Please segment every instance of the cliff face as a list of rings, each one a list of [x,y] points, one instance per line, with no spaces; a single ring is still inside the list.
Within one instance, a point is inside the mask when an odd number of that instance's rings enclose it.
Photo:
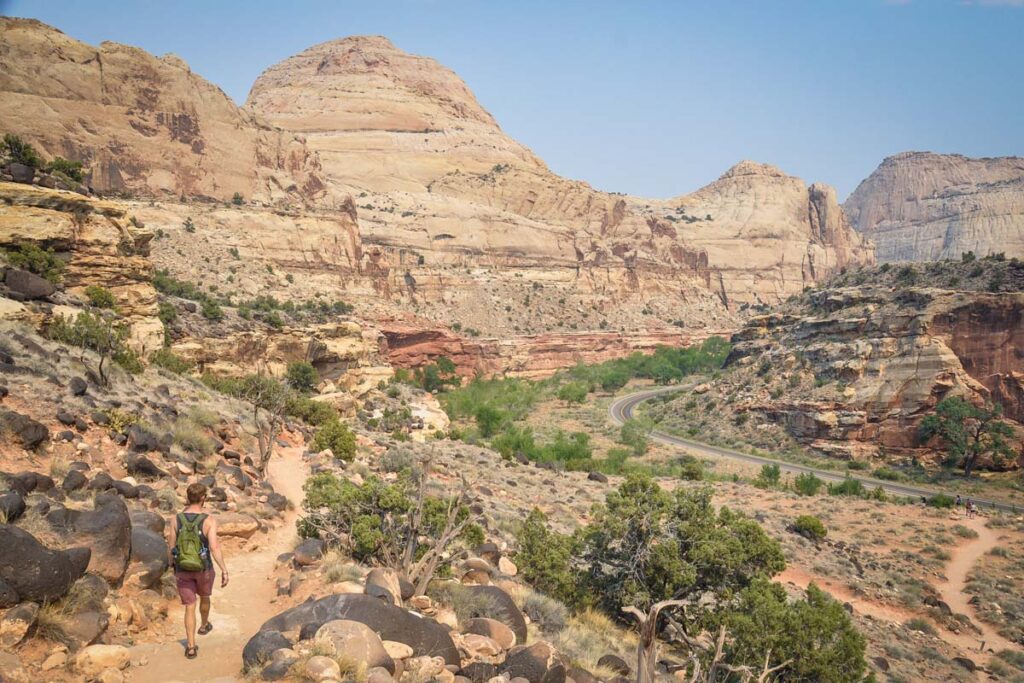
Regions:
[[[1009,256],[1024,256],[1024,158],[1013,157],[973,159],[957,155],[909,152],[887,158],[870,176],[861,183],[844,204],[847,216],[858,231],[875,242],[879,262],[956,259],[970,250],[981,256],[1002,252]]]
[[[230,199],[235,193],[265,201],[298,201],[323,194],[317,161],[300,138],[276,130],[247,111],[240,110],[220,89],[192,72],[181,59],[169,54],[159,58],[137,48],[104,41],[98,48],[73,39],[58,30],[34,20],[0,17],[0,130],[19,133],[47,155],[83,160],[90,172],[86,182],[100,192]]]
[[[855,455],[874,452],[879,445],[889,450],[917,448],[917,424],[946,396],[960,396],[979,404],[992,401],[1001,404],[1008,419],[1024,423],[1024,316],[1024,295],[1019,291],[998,293],[955,291],[931,287],[897,289],[871,285],[825,289],[811,293],[805,305],[790,307],[779,313],[753,318],[734,338],[735,345],[728,366],[765,363],[778,368],[800,368],[813,374],[818,386],[807,395],[795,391],[783,398],[752,397],[748,409],[763,413],[784,426],[791,435],[822,450]]]
[[[869,251],[843,221],[833,194],[816,193],[813,203],[825,205],[812,221],[809,190],[795,177],[773,187],[755,164],[741,164],[720,181],[733,189],[720,205],[714,185],[688,202],[691,207],[712,209],[720,213],[708,226],[674,222],[676,203],[651,202],[599,192],[586,184],[556,176],[526,148],[507,136],[456,75],[431,59],[405,54],[383,38],[349,38],[317,45],[267,70],[254,85],[246,106],[281,128],[304,136],[320,156],[328,182],[356,196],[365,243],[416,250],[428,265],[473,262],[510,268],[549,269],[548,279],[563,279],[558,269],[572,269],[575,286],[622,299],[674,294],[676,308],[690,310],[698,289],[711,289],[724,305],[776,301],[841,266],[870,259]],[[753,240],[748,233],[751,221],[766,230]],[[795,195],[763,200],[777,189]],[[737,263],[736,248],[743,245],[745,258]],[[789,210],[777,211],[774,203],[790,204]],[[749,174],[749,182],[725,182]]]

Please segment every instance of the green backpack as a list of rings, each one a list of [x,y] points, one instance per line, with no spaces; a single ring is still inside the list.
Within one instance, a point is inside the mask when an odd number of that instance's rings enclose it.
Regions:
[[[178,529],[176,539],[176,559],[178,570],[189,572],[199,572],[206,569],[206,564],[204,556],[204,549],[201,536],[202,526],[207,514],[198,514],[192,521],[188,521],[184,513],[178,513]]]

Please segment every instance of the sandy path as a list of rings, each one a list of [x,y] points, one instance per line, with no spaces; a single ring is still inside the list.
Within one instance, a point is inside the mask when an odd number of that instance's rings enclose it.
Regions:
[[[967,542],[951,550],[952,557],[945,569],[946,581],[936,584],[942,600],[948,604],[954,613],[964,614],[970,617],[972,622],[981,629],[982,635],[972,634],[965,636],[973,642],[973,650],[977,651],[984,640],[986,650],[991,648],[997,652],[1004,649],[1019,650],[1018,646],[999,635],[993,627],[980,619],[969,601],[971,596],[965,592],[968,574],[989,550],[1000,545],[997,531],[987,527],[985,518],[976,517],[972,519],[961,518],[959,522],[978,533],[978,537]]]
[[[183,609],[176,601],[170,606],[169,625],[180,641],[145,644],[132,648],[132,661],[144,660],[146,665],[129,669],[127,679],[133,683],[183,683],[196,681],[215,682],[241,681],[242,648],[263,622],[281,610],[270,602],[276,595],[275,583],[269,579],[273,571],[277,556],[293,549],[296,538],[294,521],[298,512],[289,511],[284,514],[284,522],[267,536],[258,550],[242,555],[227,553],[225,559],[230,572],[230,583],[226,589],[215,588],[210,619],[215,629],[207,636],[196,636],[200,655],[194,660],[185,659],[183,652],[185,642],[181,625]],[[280,448],[269,466],[269,478],[275,489],[298,506],[303,497],[302,486],[308,473],[301,457],[301,447]]]

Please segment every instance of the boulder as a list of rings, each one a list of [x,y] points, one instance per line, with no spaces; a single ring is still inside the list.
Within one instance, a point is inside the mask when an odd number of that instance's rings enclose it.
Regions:
[[[25,184],[32,184],[36,172],[34,167],[24,164],[16,162],[11,162],[6,168],[8,173],[12,176],[13,182]]]
[[[500,573],[506,576],[513,577],[517,575],[518,569],[514,563],[506,557],[503,556],[499,559],[497,567]]]
[[[62,627],[65,642],[69,644],[72,651],[76,651],[97,641],[105,632],[109,624],[109,616],[106,612],[96,611],[87,611],[68,616],[63,622]]]
[[[401,604],[401,589],[397,573],[391,569],[378,567],[371,570],[365,577],[365,594],[383,599],[395,605]]]
[[[588,480],[600,483],[607,483],[608,479],[606,475],[600,472],[596,471],[590,471],[587,478]]]
[[[126,647],[119,645],[95,644],[86,647],[79,651],[73,660],[73,667],[76,672],[88,677],[97,676],[105,670],[109,669],[124,670],[130,665],[130,652]]]
[[[87,569],[81,562],[83,553],[88,564],[90,548],[81,548],[70,551],[51,550],[42,545],[28,532],[11,525],[0,525],[0,548],[5,549],[0,555],[0,580],[21,599],[37,602],[45,602],[55,600],[65,595],[72,585]]]
[[[460,664],[458,652],[446,628],[431,620],[421,618],[403,609],[386,603],[375,597],[359,594],[338,594],[303,603],[281,613],[261,625],[261,631],[299,631],[310,625],[320,625],[336,619],[356,621],[366,624],[384,640],[391,640],[408,644],[416,655],[441,656],[447,664]]]
[[[11,268],[6,272],[5,283],[9,290],[18,294],[27,299],[43,299],[52,295],[56,290],[54,284],[42,277],[28,271]]]
[[[222,474],[225,482],[243,491],[253,483],[251,478],[238,466],[228,464],[224,462],[217,463],[217,472]]]
[[[576,683],[599,683],[599,680],[592,674],[588,671],[577,667],[571,667],[567,673],[567,677],[572,679]]]
[[[303,671],[306,680],[317,681],[332,681],[341,679],[341,673],[339,664],[331,658],[319,655],[308,658],[303,667]]]
[[[88,384],[86,380],[77,376],[70,380],[68,387],[73,396],[82,396],[87,392]]]
[[[519,643],[525,643],[527,639],[527,625],[524,616],[510,596],[503,590],[495,586],[468,586],[464,588],[480,607],[476,610],[475,617],[483,617],[493,619],[509,627],[515,635]]]
[[[17,491],[12,490],[0,495],[0,518],[7,523],[12,523],[24,514],[26,507],[24,499]]]
[[[10,650],[16,646],[22,641],[29,630],[35,623],[39,612],[39,604],[32,602],[24,602],[8,610],[0,619],[0,648]]]
[[[33,450],[49,438],[49,430],[45,425],[29,417],[13,411],[0,411],[0,431],[6,431],[9,436],[26,450]]]
[[[136,454],[129,456],[126,460],[126,468],[128,473],[133,476],[149,478],[161,478],[169,475],[145,456]]]
[[[116,494],[109,492],[101,492],[94,498],[94,510],[77,510],[65,509],[51,513],[47,518],[53,526],[64,531],[77,542],[87,545],[93,549],[88,570],[104,578],[112,587],[120,584],[127,569],[131,553],[132,533],[131,522],[125,502]]]
[[[975,672],[979,668],[976,662],[969,658],[961,656],[952,657],[952,661],[962,668],[971,672]]]
[[[380,637],[364,623],[348,620],[332,620],[322,625],[316,632],[315,641],[328,647],[340,657],[351,660],[368,668],[383,667],[393,674],[395,670],[395,663],[384,647]]]
[[[217,515],[218,529],[218,535],[223,537],[251,538],[259,528],[259,523],[257,519],[249,515],[235,512],[231,512]]]
[[[523,678],[532,683],[565,683],[567,668],[560,655],[550,643],[539,641],[529,646],[518,647],[510,653],[500,668],[503,673],[511,678]]]
[[[5,581],[0,578],[0,608],[6,608],[17,604],[19,600],[19,597],[16,590]]]
[[[131,532],[131,539],[130,562],[135,563],[148,563],[154,561],[161,561],[166,569],[168,548],[165,538],[145,527],[139,526],[133,526]]]
[[[112,488],[114,480],[110,475],[105,472],[100,472],[91,480],[87,486],[88,490],[104,491]]]
[[[502,649],[509,650],[516,644],[516,636],[510,627],[496,620],[487,618],[474,618],[466,621],[463,627],[463,633],[475,634],[487,637],[495,641]]]
[[[272,508],[280,512],[285,511],[288,506],[288,500],[284,495],[277,493],[272,493],[268,495],[267,504]]]
[[[498,671],[497,666],[488,662],[473,662],[463,667],[457,674],[468,679],[473,683],[486,683],[498,675]]]
[[[273,653],[279,649],[291,647],[291,643],[280,631],[262,628],[245,645],[242,655],[244,667],[247,671],[270,660]]]
[[[165,532],[166,521],[164,517],[154,512],[142,510],[144,511],[134,511],[130,513],[130,519],[133,530],[140,528],[146,529],[162,537]]]
[[[60,487],[66,492],[76,491],[86,486],[88,479],[81,471],[73,469],[69,470]]]
[[[325,544],[323,540],[314,538],[304,540],[300,545],[295,548],[292,559],[297,566],[309,566],[314,564],[320,560],[324,553],[325,548]]]
[[[469,653],[471,658],[485,658],[489,659],[494,658],[502,654],[505,650],[498,643],[489,637],[472,633],[461,635],[459,638],[462,648]]]
[[[409,658],[414,654],[411,647],[403,643],[388,640],[386,641],[382,641],[383,646],[388,655],[395,660],[401,660]]]

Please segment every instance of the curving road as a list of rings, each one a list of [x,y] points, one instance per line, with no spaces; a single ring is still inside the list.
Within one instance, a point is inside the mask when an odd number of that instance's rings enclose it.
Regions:
[[[727,458],[757,465],[777,464],[783,472],[795,474],[811,473],[828,482],[842,482],[847,476],[836,472],[749,454],[680,437],[655,430],[650,434],[653,440],[683,449],[700,456]],[[609,406],[609,415],[614,422],[620,425],[630,418],[638,405],[650,399],[663,394],[679,391],[685,387],[674,386],[641,391],[617,398]],[[853,478],[858,480],[866,486],[872,488],[880,486],[888,493],[901,496],[918,498],[922,496],[930,497],[939,493],[932,489],[925,488],[850,474]],[[981,507],[1011,512],[1016,512],[1020,509],[1015,505],[971,497]]]

